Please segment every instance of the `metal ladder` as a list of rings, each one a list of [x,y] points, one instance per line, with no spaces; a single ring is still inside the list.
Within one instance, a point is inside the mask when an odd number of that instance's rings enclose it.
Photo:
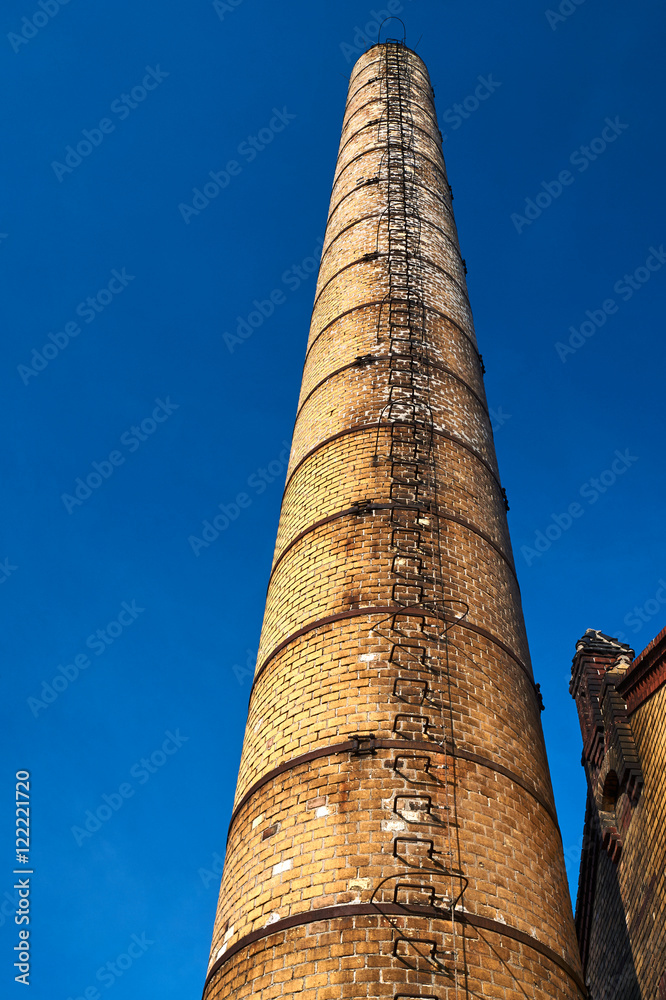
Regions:
[[[404,836],[394,836],[393,855],[402,862],[402,870],[384,880],[373,895],[373,902],[396,902],[407,915],[425,904],[439,911],[438,930],[420,938],[383,913],[394,929],[393,956],[405,967],[423,973],[432,980],[425,992],[397,992],[394,1000],[441,1000],[432,991],[445,986],[447,996],[467,995],[462,935],[454,916],[462,907],[467,883],[459,863],[460,855],[456,832],[455,774],[450,704],[447,632],[451,625],[450,602],[445,601],[442,571],[442,529],[437,509],[438,497],[429,365],[431,350],[428,340],[421,241],[422,233],[414,147],[415,127],[411,108],[414,93],[407,50],[399,43],[385,44],[381,86],[385,107],[377,127],[379,144],[384,147],[379,180],[386,193],[386,206],[377,229],[377,250],[384,231],[389,289],[379,313],[377,343],[388,350],[389,379],[388,398],[380,414],[373,463],[386,467],[390,489],[392,601],[397,610],[374,628],[390,645],[389,668],[393,677],[393,738],[405,740],[405,750],[394,759],[394,770],[405,778],[405,792],[394,797],[394,812],[404,824]],[[380,429],[389,440],[380,453]],[[423,753],[423,743],[432,744],[432,756]],[[422,825],[430,825],[430,837],[423,837]],[[409,751],[410,741],[421,745]]]

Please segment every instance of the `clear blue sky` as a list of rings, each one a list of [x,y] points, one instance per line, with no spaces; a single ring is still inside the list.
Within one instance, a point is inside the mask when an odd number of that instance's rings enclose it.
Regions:
[[[283,449],[291,436],[314,288],[308,262],[323,235],[349,72],[373,10],[371,2],[273,4],[265,0],[155,3],[7,0],[1,16],[0,71],[5,98],[0,243],[3,285],[2,399],[4,413],[0,590],[4,669],[0,898],[12,888],[14,773],[23,767],[33,774],[32,1000],[68,1000],[93,987],[117,1000],[198,998],[203,984],[219,883],[206,875],[224,849],[250,686],[247,665],[256,650],[284,476]],[[658,0],[564,2],[565,14],[548,17],[546,2],[403,0],[408,42],[425,58],[433,81],[491,407],[535,670],[547,705],[543,718],[570,874],[576,876],[584,803],[580,732],[567,687],[575,640],[588,626],[623,635],[640,650],[664,624],[663,453],[664,286],[664,10]],[[0,973],[3,995],[21,994],[10,967],[18,929],[0,910]],[[189,540],[240,492],[251,503],[205,548]],[[103,805],[104,824],[88,837],[71,832]],[[477,78],[492,79],[492,94],[475,108]],[[225,187],[207,204],[193,193],[214,182]]]

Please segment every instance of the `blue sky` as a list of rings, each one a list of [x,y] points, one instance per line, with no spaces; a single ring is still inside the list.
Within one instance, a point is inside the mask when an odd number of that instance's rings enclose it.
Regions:
[[[0,72],[5,95],[0,243],[3,289],[2,394],[4,409],[0,591],[4,661],[0,940],[2,979],[17,994],[10,966],[18,929],[11,920],[14,774],[32,772],[32,998],[54,1000],[112,994],[114,999],[199,997],[203,983],[219,882],[208,876],[223,853],[279,508],[315,283],[312,267],[324,230],[349,72],[374,17],[371,3],[271,4],[264,0],[146,4],[8,0],[1,15]],[[545,698],[544,725],[569,870],[575,881],[584,804],[580,733],[567,686],[575,641],[587,626],[622,635],[639,650],[663,627],[663,332],[666,226],[663,195],[664,10],[656,0],[552,4],[404,0],[407,41],[425,58],[433,82],[491,408],[535,671]],[[232,515],[239,492],[247,498],[218,537],[199,547],[189,541],[224,504]],[[85,817],[105,806],[99,830],[83,836]],[[479,77],[492,81],[492,93],[475,108]]]

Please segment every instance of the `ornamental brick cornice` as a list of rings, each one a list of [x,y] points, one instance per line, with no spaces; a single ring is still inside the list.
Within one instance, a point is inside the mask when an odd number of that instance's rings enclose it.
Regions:
[[[666,682],[666,628],[664,628],[634,660],[618,687],[618,691],[626,702],[627,712],[630,715],[641,705],[660,687]]]
[[[628,645],[595,629],[588,628],[576,644],[576,653],[572,662],[572,675],[569,689],[571,694],[575,699],[584,673],[584,665],[591,662],[599,665],[599,673],[603,673],[620,658],[628,663],[635,655],[634,650]]]
[[[602,714],[602,684],[608,672],[619,665],[626,669],[635,653],[628,645],[597,630],[587,629],[576,645],[576,653],[572,662],[572,674],[569,690],[577,705],[583,741],[583,760],[597,768],[601,767],[606,749],[604,734],[604,720]]]
[[[624,685],[633,668],[634,651],[627,645],[596,630],[588,629],[578,642],[573,662],[570,691],[576,702],[583,740],[583,759],[591,800],[595,805],[601,845],[615,864],[620,860],[624,838],[643,785],[643,776],[623,690]]]

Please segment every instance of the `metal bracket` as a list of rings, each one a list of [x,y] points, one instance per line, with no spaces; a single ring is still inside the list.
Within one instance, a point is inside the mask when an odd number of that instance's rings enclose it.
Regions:
[[[424,755],[410,757],[406,755],[397,755],[391,764],[393,770],[411,783],[417,785],[423,785],[438,782],[438,778],[430,773],[431,761],[430,756]],[[412,770],[421,771],[426,775],[426,779],[422,781],[418,781],[407,778],[400,764],[401,760],[405,762],[405,766]],[[417,762],[424,761],[420,767]],[[387,762],[390,766],[391,762]]]
[[[361,516],[365,515],[371,512],[373,500],[369,498],[355,501],[352,506],[354,514]]]
[[[432,818],[432,824],[438,823],[432,812],[432,799],[430,795],[419,793],[412,795],[404,794],[396,795],[394,799],[394,805],[393,810],[395,815],[403,816],[404,811],[414,812],[415,811],[429,814]],[[398,803],[404,800],[409,805],[413,805],[420,801],[425,804],[415,809],[407,809],[406,806],[401,809]]]
[[[393,949],[393,955],[410,968],[414,968],[407,959],[411,956],[399,954],[399,944],[404,943],[414,948],[418,957],[426,958],[439,967],[443,967],[437,958],[437,941],[432,939],[422,938],[409,938],[402,936],[395,939]],[[430,949],[430,955],[423,955],[415,945],[428,945]]]
[[[428,737],[428,731],[430,724],[428,716],[418,714],[398,713],[394,719],[393,732],[407,739],[411,739],[418,738],[408,729],[404,729],[400,728],[399,724],[403,719],[410,722],[417,720],[414,732],[423,737]],[[417,729],[420,722],[420,733]]]
[[[540,683],[535,683],[535,689],[539,705],[540,710],[542,713],[545,709],[545,707]]]
[[[427,995],[419,994],[403,994],[405,993],[396,995],[395,1000],[439,1000],[439,998],[431,994]]]
[[[423,905],[435,907],[435,888],[431,885],[425,885],[418,883],[402,882],[396,882],[394,889],[394,896],[393,903],[404,906],[415,905]],[[398,897],[401,890],[414,890],[426,894],[428,898],[427,902],[419,904],[409,903],[399,899]]]
[[[373,733],[365,734],[354,734],[350,736],[351,741],[355,744],[351,752],[352,757],[359,757],[372,756],[376,755],[376,735]]]
[[[393,692],[393,696],[403,703],[413,705],[422,705],[424,701],[428,700],[429,688],[428,682],[419,679],[415,679],[399,676],[394,679]],[[413,700],[408,696],[402,693],[401,689],[403,685],[407,687],[416,688],[413,697],[418,700]]]
[[[393,856],[401,860],[405,861],[405,856],[398,853],[400,849],[399,844],[411,844],[427,846],[427,850],[424,854],[429,860],[436,861],[433,857],[434,849],[434,841],[431,839],[426,839],[415,837],[395,837],[393,845]],[[421,853],[418,857],[424,857]],[[418,867],[415,864],[410,867]]]

